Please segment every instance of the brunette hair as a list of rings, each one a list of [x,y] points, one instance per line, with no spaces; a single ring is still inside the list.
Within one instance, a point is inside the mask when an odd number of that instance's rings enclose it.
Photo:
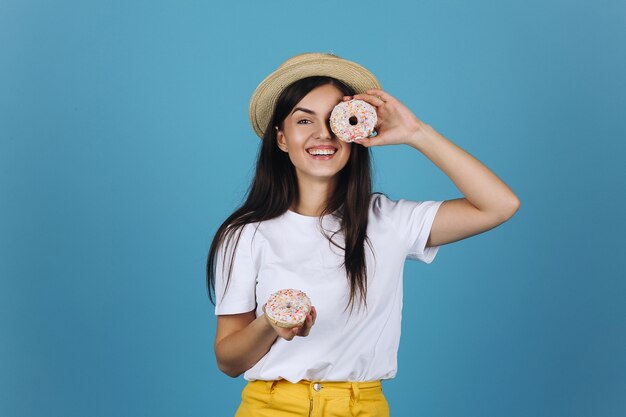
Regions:
[[[351,96],[356,93],[351,87],[336,79],[324,76],[315,76],[300,79],[284,89],[278,99],[273,116],[265,130],[257,160],[255,176],[249,188],[245,202],[228,217],[217,230],[209,250],[206,267],[208,298],[215,304],[216,259],[219,247],[226,253],[234,238],[234,248],[230,253],[234,254],[242,231],[246,224],[259,222],[275,218],[285,213],[298,198],[298,189],[296,173],[287,153],[277,147],[277,127],[282,130],[284,121],[296,104],[315,88],[327,84],[335,85],[344,95]],[[320,225],[323,216],[333,214],[340,219],[340,231],[344,234],[345,248],[338,245],[330,236],[326,235],[330,242],[344,251],[344,264],[350,286],[350,294],[348,305],[352,311],[357,298],[366,306],[367,278],[365,258],[365,243],[369,243],[366,234],[368,219],[368,211],[372,190],[370,152],[368,148],[352,144],[351,153],[346,165],[339,173],[336,189],[320,216]],[[234,259],[231,255],[225,289],[229,287]]]

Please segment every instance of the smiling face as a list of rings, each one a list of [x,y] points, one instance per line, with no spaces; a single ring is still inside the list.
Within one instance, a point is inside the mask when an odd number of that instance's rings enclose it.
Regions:
[[[312,90],[301,100],[294,107],[284,120],[282,129],[277,131],[277,142],[280,149],[288,153],[289,157],[295,168],[300,184],[304,181],[328,182],[333,181],[338,172],[345,167],[349,159],[352,145],[338,140],[330,129],[329,122],[330,115],[333,109],[343,98],[343,94],[338,88],[331,84],[325,84]]]

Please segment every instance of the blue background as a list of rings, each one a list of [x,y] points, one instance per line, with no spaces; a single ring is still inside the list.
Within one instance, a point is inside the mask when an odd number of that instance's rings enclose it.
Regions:
[[[247,120],[248,99],[257,84],[286,58],[305,51],[331,52],[363,64],[377,75],[385,89],[405,103],[416,115],[490,167],[521,199],[521,209],[510,221],[484,234],[442,247],[433,264],[407,263],[405,305],[398,377],[384,384],[393,416],[625,416],[626,410],[626,270],[624,250],[626,96],[626,1],[416,1],[412,2],[334,1],[299,2],[282,0],[246,2],[158,1],[45,1],[3,0],[0,4],[0,416],[232,416],[245,380],[228,378],[217,369],[212,348],[216,320],[205,290],[204,266],[210,241],[219,224],[241,202],[251,177],[258,141]],[[407,146],[374,148],[376,189],[396,199],[435,200],[461,197],[453,183],[425,157]]]

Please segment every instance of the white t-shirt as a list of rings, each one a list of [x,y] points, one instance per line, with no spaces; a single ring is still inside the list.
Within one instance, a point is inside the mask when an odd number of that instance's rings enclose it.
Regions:
[[[349,295],[349,285],[343,263],[343,252],[328,241],[321,231],[318,217],[305,216],[288,211],[276,219],[245,225],[237,248],[230,284],[224,296],[225,275],[221,264],[225,254],[220,249],[216,261],[216,315],[238,314],[255,310],[257,317],[263,314],[262,307],[272,293],[281,289],[290,288],[302,290],[310,297],[317,312],[317,319],[308,337],[296,337],[290,342],[279,337],[264,357],[243,375],[246,380],[264,380],[285,379],[294,383],[303,379],[323,381],[368,381],[393,378],[397,370],[397,355],[400,337],[403,286],[402,281],[405,258],[431,263],[440,247],[425,247],[437,211],[443,201],[414,202],[405,200],[393,201],[381,194],[374,194],[370,202],[367,235],[371,243],[375,257],[366,243],[367,287],[367,310],[356,305],[351,315],[346,307]],[[324,229],[332,231],[339,229],[339,223],[336,217],[329,215],[323,218]],[[339,244],[344,245],[339,233],[334,238]]]

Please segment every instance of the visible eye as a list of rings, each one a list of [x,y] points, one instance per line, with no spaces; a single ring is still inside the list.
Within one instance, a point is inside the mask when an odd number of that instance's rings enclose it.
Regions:
[[[302,119],[298,121],[297,120],[297,124],[308,124],[313,123],[308,119]]]

